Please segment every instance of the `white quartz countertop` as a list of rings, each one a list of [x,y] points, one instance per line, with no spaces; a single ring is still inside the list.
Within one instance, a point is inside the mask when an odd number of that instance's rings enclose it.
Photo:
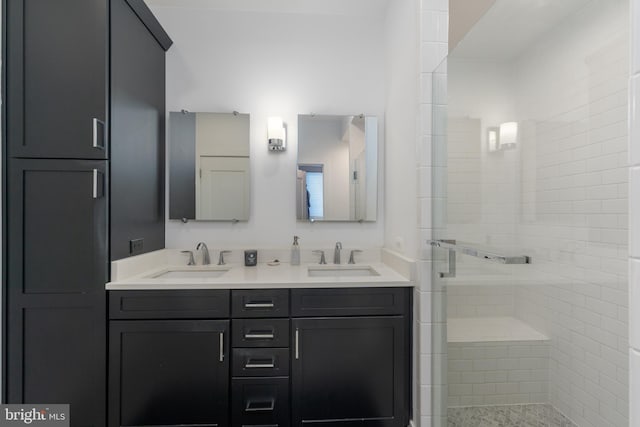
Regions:
[[[401,287],[412,286],[411,281],[383,263],[377,262],[358,265],[341,265],[340,268],[358,268],[371,267],[379,275],[369,276],[335,276],[311,277],[308,273],[309,268],[330,269],[336,267],[332,265],[304,264],[295,267],[285,262],[273,267],[262,262],[253,267],[246,267],[240,264],[229,264],[223,267],[215,266],[198,266],[172,265],[150,270],[126,279],[106,283],[106,290],[161,290],[194,289],[244,289],[267,288],[325,288],[366,286],[371,287]],[[171,271],[217,270],[221,268],[230,268],[227,272],[218,277],[187,277],[159,278],[153,277]]]
[[[192,289],[244,289],[267,288],[299,288],[372,287],[402,287],[413,286],[411,279],[415,274],[415,263],[411,260],[391,251],[372,249],[362,251],[354,264],[347,264],[345,259],[339,266],[331,263],[320,265],[311,251],[302,251],[302,264],[294,266],[287,262],[281,262],[277,265],[270,265],[266,262],[259,262],[257,266],[245,267],[242,251],[236,250],[226,256],[227,264],[219,267],[214,261],[208,265],[201,265],[201,259],[197,259],[199,266],[186,266],[188,258],[178,249],[164,249],[112,262],[111,267],[111,282],[106,284],[106,290],[169,290]],[[347,270],[352,269],[364,269],[368,267],[374,270],[375,275],[335,275],[331,272],[324,271],[321,277],[309,275],[309,269]],[[270,250],[262,249],[259,256],[266,260],[285,259],[288,254],[288,250]],[[223,274],[215,274],[222,269],[229,269]],[[156,277],[168,272],[174,272],[165,277]],[[209,252],[219,253],[217,249]]]

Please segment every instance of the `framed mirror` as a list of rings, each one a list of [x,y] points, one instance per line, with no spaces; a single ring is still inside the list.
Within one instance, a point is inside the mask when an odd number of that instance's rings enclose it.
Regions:
[[[335,115],[298,115],[298,146],[296,200],[297,219],[303,221],[375,221],[377,214],[378,147],[378,121],[376,117],[360,115],[345,116]]]
[[[169,133],[169,219],[223,221],[245,221],[249,220],[250,202],[250,151],[249,146],[250,118],[248,114],[233,113],[183,112],[170,112]]]

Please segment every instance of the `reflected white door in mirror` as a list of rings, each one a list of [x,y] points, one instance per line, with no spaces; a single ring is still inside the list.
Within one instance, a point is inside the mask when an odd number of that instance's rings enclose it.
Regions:
[[[244,221],[249,220],[250,206],[250,156],[249,141],[250,119],[249,114],[231,113],[193,113],[184,111],[170,113],[170,140],[169,161],[170,187],[169,191],[170,205],[170,219],[193,220]]]

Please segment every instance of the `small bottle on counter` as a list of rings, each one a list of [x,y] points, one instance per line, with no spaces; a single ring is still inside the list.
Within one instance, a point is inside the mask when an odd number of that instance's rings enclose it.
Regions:
[[[298,243],[299,237],[294,235],[294,239],[293,244],[291,250],[291,265],[300,265],[300,248]]]

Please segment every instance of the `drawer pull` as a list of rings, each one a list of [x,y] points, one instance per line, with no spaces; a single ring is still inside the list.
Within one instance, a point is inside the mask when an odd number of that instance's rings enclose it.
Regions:
[[[257,302],[255,303],[245,303],[244,306],[247,309],[257,309],[270,308],[274,308],[275,304],[272,302]]]
[[[295,358],[296,360],[299,359],[299,330],[300,329],[296,328],[295,333]]]
[[[105,136],[104,130],[105,128],[105,122],[102,121],[96,118],[92,118],[92,147],[95,148],[104,150],[105,148],[104,144]],[[103,142],[101,146],[99,143],[99,139],[102,139]],[[99,126],[103,129],[101,133],[98,129]]]
[[[253,359],[249,358],[246,363],[245,366],[246,369],[258,369],[262,368],[262,369],[266,368],[271,369],[275,368],[275,362],[274,358],[268,359]]]
[[[258,401],[248,400],[245,409],[246,412],[269,412],[274,410],[275,402],[274,398],[269,400],[264,400]]]
[[[99,198],[98,197],[98,173],[99,173],[97,169],[93,169],[92,174],[92,197],[95,199]]]
[[[272,340],[275,338],[275,334],[273,330],[269,331],[261,331],[257,330],[255,331],[249,331],[244,334],[244,338],[249,340],[254,339],[267,339]]]
[[[220,332],[219,337],[220,350],[219,357],[219,361],[222,362],[224,361],[224,332]]]

